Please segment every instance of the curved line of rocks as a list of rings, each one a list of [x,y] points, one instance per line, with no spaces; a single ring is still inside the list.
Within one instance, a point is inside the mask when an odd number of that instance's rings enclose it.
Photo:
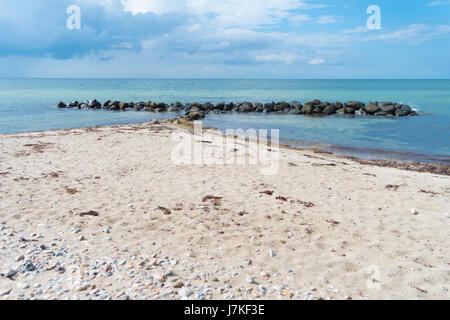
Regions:
[[[113,111],[124,111],[132,109],[137,111],[156,112],[184,112],[184,118],[189,121],[202,119],[208,114],[215,114],[236,112],[241,113],[249,113],[253,112],[262,113],[283,113],[311,115],[330,115],[334,114],[341,115],[348,114],[348,115],[397,117],[412,116],[418,115],[417,112],[407,105],[391,102],[370,102],[366,104],[359,101],[349,101],[345,103],[337,102],[330,103],[317,100],[309,101],[303,104],[296,101],[290,103],[284,102],[272,102],[263,104],[254,102],[227,103],[223,102],[217,104],[213,104],[209,102],[202,104],[194,102],[185,104],[178,102],[168,104],[149,101],[145,102],[124,102],[107,100],[103,104],[96,100],[89,100],[91,101],[81,102],[76,101],[66,104],[60,101],[56,107],[61,108],[92,109],[101,109]]]

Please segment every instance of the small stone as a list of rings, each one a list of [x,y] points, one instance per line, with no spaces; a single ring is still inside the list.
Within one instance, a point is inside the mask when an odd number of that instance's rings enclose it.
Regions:
[[[13,289],[9,288],[7,289],[0,289],[0,297],[2,297],[10,294],[12,290]]]
[[[17,288],[22,290],[27,289],[30,287],[29,284],[25,283],[17,283]]]
[[[193,291],[188,287],[183,287],[179,292],[179,296],[184,299],[186,299],[190,297],[193,293]]]
[[[9,268],[10,269],[7,269],[3,271],[2,271],[1,275],[7,278],[12,279],[17,273],[18,272],[14,270]]]
[[[173,287],[178,289],[183,287],[184,285],[182,281],[178,281],[174,283],[173,286]]]
[[[81,229],[79,228],[75,228],[77,227],[71,229],[71,233],[77,233],[81,232]]]
[[[276,255],[276,253],[272,250],[269,251],[269,256],[271,257],[275,257]]]
[[[249,284],[253,284],[254,282],[254,281],[253,277],[249,276],[248,277],[247,275],[246,280]]]
[[[267,291],[265,287],[261,285],[261,286],[258,287],[259,291],[261,295],[265,295]]]
[[[165,282],[166,280],[164,276],[160,274],[155,274],[153,277],[155,281],[160,282]]]
[[[269,278],[270,276],[270,274],[268,272],[262,271],[261,270],[260,275],[261,277],[265,278]]]
[[[411,213],[414,215],[418,215],[420,213],[415,209],[411,209]]]

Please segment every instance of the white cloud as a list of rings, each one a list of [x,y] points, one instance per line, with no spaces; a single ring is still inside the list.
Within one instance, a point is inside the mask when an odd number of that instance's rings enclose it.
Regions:
[[[288,19],[297,22],[307,21],[308,17],[305,15],[292,12],[294,10],[308,10],[328,7],[326,5],[318,4],[310,4],[307,2],[299,0],[192,0],[121,0],[124,5],[125,10],[135,14],[151,12],[158,14],[173,12],[180,12],[194,15],[200,20],[205,21],[218,27],[256,27],[262,25],[269,25],[277,23],[283,19]]]
[[[342,31],[343,34],[357,34],[367,32],[370,30],[365,26],[360,26],[352,29],[347,29]]]
[[[450,4],[450,1],[446,0],[448,1],[436,1],[428,3],[427,6],[433,7],[436,6]]]
[[[433,26],[425,24],[413,24],[390,33],[385,33],[378,35],[370,36],[365,39],[368,40],[385,40],[390,41],[405,42],[412,45],[417,45],[434,39],[448,37],[450,36],[450,25],[443,25]]]
[[[298,56],[293,54],[287,53],[284,53],[280,54],[264,54],[258,55],[255,57],[257,61],[263,62],[267,62],[280,61],[285,63],[286,64],[290,64],[295,60],[299,57]]]
[[[325,60],[324,59],[316,58],[314,59],[312,59],[309,63],[312,65],[317,65],[324,64],[325,62]]]
[[[333,24],[337,22],[337,20],[334,16],[328,15],[324,16],[322,16],[316,21],[320,24]]]

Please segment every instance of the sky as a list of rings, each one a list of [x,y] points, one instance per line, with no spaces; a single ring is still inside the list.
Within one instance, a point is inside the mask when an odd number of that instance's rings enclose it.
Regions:
[[[266,0],[0,0],[0,77],[123,78],[174,78],[293,79],[333,79],[450,78],[450,0]],[[374,5],[380,8],[380,29],[368,28],[367,20],[374,14],[367,12],[368,7]],[[67,27],[75,22],[72,10],[69,14],[67,8],[74,5],[80,9],[80,28]]]

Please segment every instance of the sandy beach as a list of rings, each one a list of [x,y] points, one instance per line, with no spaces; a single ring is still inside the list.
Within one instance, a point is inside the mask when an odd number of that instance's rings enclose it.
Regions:
[[[274,175],[262,175],[260,165],[177,165],[170,159],[175,142],[170,138],[174,132],[188,132],[174,124],[144,124],[0,135],[0,299],[348,299],[450,299],[450,175],[379,166],[307,150],[280,148],[278,173]]]

